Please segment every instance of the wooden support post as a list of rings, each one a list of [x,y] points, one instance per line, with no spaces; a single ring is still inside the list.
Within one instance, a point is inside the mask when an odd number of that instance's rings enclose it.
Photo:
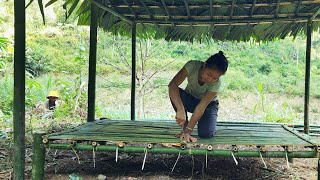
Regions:
[[[133,24],[132,27],[132,73],[131,90],[131,120],[135,120],[135,96],[136,82],[135,84],[136,76],[136,24]]]
[[[42,136],[46,133],[42,132],[36,132],[33,136],[34,141],[33,143],[33,147],[32,166],[32,180],[43,180],[44,178],[44,173],[45,155],[45,148],[43,145],[42,140]]]
[[[90,43],[89,62],[89,75],[88,80],[89,78],[88,87],[88,109],[87,122],[93,122],[95,118],[95,93],[96,85],[95,87],[96,81],[96,64],[97,44],[97,20],[97,15],[95,10],[96,8],[94,4],[92,2],[91,7],[91,14],[90,33]]]
[[[14,96],[13,119],[13,129],[14,141],[13,164],[13,172],[14,170],[13,179],[16,180],[24,180],[25,162],[25,52],[26,30],[25,26],[26,22],[25,17],[25,0],[14,0]]]
[[[318,180],[320,180],[320,159],[318,159]]]
[[[309,21],[307,24],[307,33],[306,52],[306,58],[305,77],[305,89],[304,108],[304,132],[305,134],[309,134],[309,102],[310,84],[310,70],[311,52],[311,44],[312,26],[312,22]]]

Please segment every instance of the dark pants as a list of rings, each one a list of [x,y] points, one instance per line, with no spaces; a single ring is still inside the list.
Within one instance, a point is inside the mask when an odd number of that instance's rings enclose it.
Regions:
[[[210,138],[214,136],[216,130],[216,126],[218,114],[218,108],[219,104],[218,100],[209,103],[199,121],[198,122],[198,136],[201,138]],[[200,103],[201,99],[198,99],[194,97],[185,91],[179,88],[180,97],[184,106],[186,113],[186,117],[188,120],[187,113],[188,112],[193,113],[197,105]],[[174,109],[177,111],[175,105],[172,103]]]

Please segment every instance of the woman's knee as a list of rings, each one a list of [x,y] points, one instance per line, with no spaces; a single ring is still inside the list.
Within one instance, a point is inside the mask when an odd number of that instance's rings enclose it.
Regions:
[[[214,136],[214,132],[212,131],[202,132],[204,131],[199,131],[198,134],[199,137],[202,138],[212,138]]]

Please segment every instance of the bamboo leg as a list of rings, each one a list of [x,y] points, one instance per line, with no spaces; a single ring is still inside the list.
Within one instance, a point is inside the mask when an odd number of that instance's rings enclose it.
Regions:
[[[33,136],[34,140],[33,147],[32,168],[32,180],[43,180],[44,178],[44,173],[45,155],[45,147],[43,146],[42,139],[42,135],[46,134],[42,132],[36,132]]]

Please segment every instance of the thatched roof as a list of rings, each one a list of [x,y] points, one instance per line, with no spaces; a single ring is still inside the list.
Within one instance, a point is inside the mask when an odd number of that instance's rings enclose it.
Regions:
[[[99,27],[116,34],[131,35],[131,24],[136,24],[138,37],[143,37],[164,38],[168,40],[183,40],[188,41],[210,39],[246,41],[251,37],[257,40],[267,41],[288,36],[295,36],[306,29],[308,22],[313,22],[313,30],[317,30],[320,25],[318,15],[320,11],[320,0],[173,0],[86,0],[82,1],[76,0],[68,0],[65,4],[69,8],[69,13],[76,12],[79,17],[79,25],[88,25],[90,22],[90,7],[91,3],[97,6],[97,12],[99,19]],[[58,0],[50,0],[54,2]]]

